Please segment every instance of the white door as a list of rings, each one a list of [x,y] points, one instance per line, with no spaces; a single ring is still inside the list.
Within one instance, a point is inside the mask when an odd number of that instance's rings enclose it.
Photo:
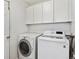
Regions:
[[[32,24],[33,22],[33,7],[31,6],[32,7],[28,7],[26,10],[26,24]]]
[[[69,1],[68,3],[69,0],[54,0],[54,21],[57,22],[63,22],[68,21],[68,17],[69,9],[68,11],[69,7],[68,9],[69,5]]]
[[[53,6],[52,1],[47,1],[43,3],[43,22],[47,23],[45,22],[49,23],[47,22],[53,22]]]
[[[42,3],[34,5],[34,23],[42,23]]]
[[[5,59],[9,59],[9,13],[8,6],[8,2],[5,1],[4,4],[4,57]]]

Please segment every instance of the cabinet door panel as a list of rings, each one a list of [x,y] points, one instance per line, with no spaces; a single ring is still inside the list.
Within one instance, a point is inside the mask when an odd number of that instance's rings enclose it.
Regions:
[[[68,21],[68,11],[69,13],[68,9],[70,9],[68,7],[69,3],[68,5],[68,0],[54,0],[54,20],[55,22]]]
[[[41,23],[42,21],[42,4],[41,3],[39,4],[34,5],[34,23]]]
[[[33,23],[33,7],[29,7],[28,9],[27,7],[26,14],[26,23],[28,24],[29,22],[29,24],[32,23]]]
[[[44,2],[43,5],[43,22],[53,22],[53,6],[52,1],[46,1],[48,2]]]
[[[5,16],[4,21],[4,33],[5,35],[9,35],[9,11],[8,6],[8,2],[4,2],[4,18]]]

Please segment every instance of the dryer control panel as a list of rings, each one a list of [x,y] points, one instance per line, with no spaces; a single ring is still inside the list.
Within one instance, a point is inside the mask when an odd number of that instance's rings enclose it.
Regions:
[[[64,32],[60,31],[47,31],[43,33],[43,37],[47,36],[48,37],[53,37],[57,39],[64,39],[65,37],[65,36]]]
[[[54,35],[56,34],[57,35],[65,35],[64,32],[60,31],[46,31],[42,34],[47,35],[51,35],[49,34]]]

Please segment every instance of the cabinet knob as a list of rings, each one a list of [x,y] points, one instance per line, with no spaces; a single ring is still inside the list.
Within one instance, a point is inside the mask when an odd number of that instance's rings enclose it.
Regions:
[[[66,45],[64,45],[63,48],[66,48]]]
[[[5,37],[8,39],[10,39],[10,36]]]

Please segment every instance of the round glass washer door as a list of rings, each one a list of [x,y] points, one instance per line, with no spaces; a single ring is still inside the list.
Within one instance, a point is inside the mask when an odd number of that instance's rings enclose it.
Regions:
[[[25,57],[26,57],[30,56],[31,52],[31,46],[29,41],[25,39],[21,39],[23,40],[20,40],[19,47],[20,53]]]

